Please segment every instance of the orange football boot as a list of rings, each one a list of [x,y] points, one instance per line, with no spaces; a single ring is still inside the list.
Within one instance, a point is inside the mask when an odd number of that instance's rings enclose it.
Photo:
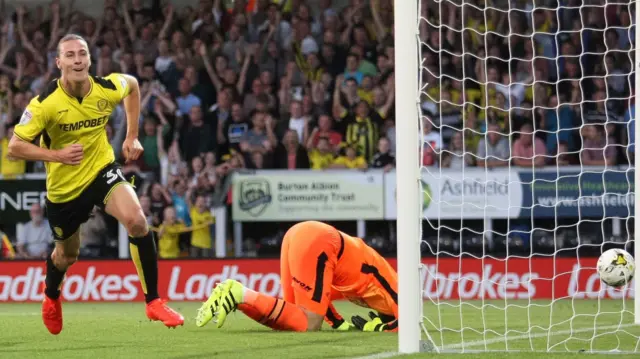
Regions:
[[[166,300],[158,298],[152,301],[146,305],[146,314],[149,319],[155,321],[161,321],[166,327],[173,328],[183,325],[184,321],[183,316],[166,305]]]
[[[63,322],[61,302],[61,298],[55,299],[50,298],[45,294],[43,289],[44,298],[42,306],[42,316],[43,322],[46,327],[51,334],[55,335],[59,334],[62,330],[63,326]],[[43,284],[43,288],[45,287]]]

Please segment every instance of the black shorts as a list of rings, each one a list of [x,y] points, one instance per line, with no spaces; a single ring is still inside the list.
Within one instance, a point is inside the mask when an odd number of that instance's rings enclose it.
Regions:
[[[102,169],[92,183],[76,198],[68,202],[62,203],[53,203],[46,199],[46,212],[49,224],[55,240],[64,240],[70,237],[77,232],[81,225],[88,220],[95,205],[104,210],[106,200],[113,190],[119,185],[124,183],[128,183],[122,173],[120,165],[114,162]]]

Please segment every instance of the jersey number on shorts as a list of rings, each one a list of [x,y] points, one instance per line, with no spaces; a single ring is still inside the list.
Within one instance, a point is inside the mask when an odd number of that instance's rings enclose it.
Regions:
[[[115,169],[117,170],[111,169],[106,174],[107,178],[108,176],[107,183],[109,185],[111,184],[119,178],[126,182],[126,180],[122,173],[120,169]]]

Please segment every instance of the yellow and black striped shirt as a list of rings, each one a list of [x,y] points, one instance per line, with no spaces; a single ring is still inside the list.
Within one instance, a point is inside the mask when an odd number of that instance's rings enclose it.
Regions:
[[[15,136],[30,143],[41,134],[40,146],[54,150],[59,150],[77,142],[83,145],[84,158],[80,164],[75,166],[51,162],[45,164],[47,172],[46,183],[48,199],[54,203],[63,203],[75,199],[86,189],[97,176],[101,170],[115,160],[114,153],[106,134],[105,127],[113,110],[131,91],[124,76],[115,73],[105,77],[90,77],[91,89],[84,98],[73,97],[64,90],[59,80],[52,81],[40,95],[31,100],[14,131]]]
[[[379,121],[377,121],[372,117],[361,118],[354,115],[348,115],[342,119],[347,121],[347,127],[344,141],[349,145],[355,145],[358,151],[358,154],[364,157],[368,163],[376,151],[377,145],[379,138]]]

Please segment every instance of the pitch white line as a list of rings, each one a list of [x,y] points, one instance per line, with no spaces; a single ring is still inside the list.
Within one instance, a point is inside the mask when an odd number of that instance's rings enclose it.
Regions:
[[[442,349],[446,350],[459,349],[484,345],[488,345],[498,343],[520,340],[541,338],[562,335],[592,332],[594,331],[594,327],[588,328],[557,331],[549,333],[525,334],[513,336],[483,340],[472,341],[449,345],[445,345]],[[623,324],[621,325],[615,325],[600,327],[597,328],[598,331],[603,330],[620,329],[635,326],[635,324]]]
[[[41,313],[31,312],[12,312],[14,313],[8,312],[0,312],[0,317],[7,316],[9,317],[14,316],[32,316],[41,315]]]
[[[381,359],[394,357],[400,355],[400,353],[396,352],[382,352],[384,353],[379,353],[366,356],[358,357],[354,359]]]
[[[0,317],[8,317],[33,316],[40,316],[42,312],[0,312]],[[91,315],[96,313],[94,312],[68,312],[70,313],[65,313],[65,315]]]
[[[467,349],[467,348],[494,344],[498,343],[522,340],[557,336],[562,335],[585,333],[591,332],[595,329],[593,327],[589,328],[557,331],[549,333],[525,334],[500,338],[496,338],[485,340],[480,340],[448,345],[446,345],[440,349],[443,351],[450,351],[458,349]],[[360,357],[355,359],[381,359],[394,357],[401,354],[397,352],[384,352]],[[635,324],[623,324],[621,325],[615,325],[600,327],[597,328],[598,331],[603,330],[621,329],[635,326]],[[485,352],[482,350],[476,350],[472,352],[479,353]],[[518,352],[524,352],[527,350],[518,350]],[[488,350],[492,352],[496,350]]]

